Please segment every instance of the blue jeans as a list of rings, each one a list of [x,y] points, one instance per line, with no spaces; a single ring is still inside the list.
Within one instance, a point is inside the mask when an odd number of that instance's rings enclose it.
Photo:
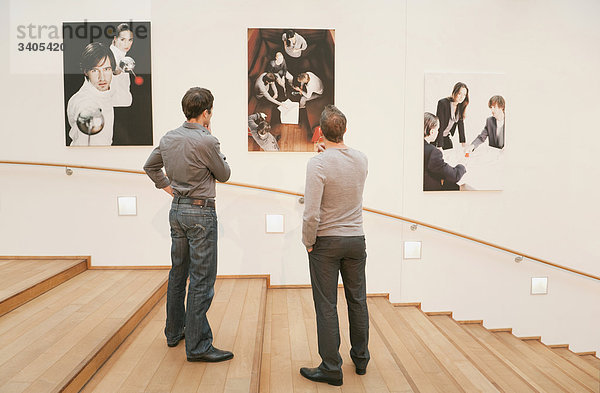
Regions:
[[[165,332],[168,343],[177,343],[185,335],[185,341],[187,357],[196,357],[212,349],[212,332],[206,314],[213,300],[217,268],[217,219],[215,209],[211,207],[203,207],[191,204],[191,200],[175,197],[169,215],[172,243],[171,251],[172,267],[170,271],[167,294],[167,314]],[[190,280],[187,299],[187,307],[184,308],[188,275]]]
[[[369,331],[369,319],[367,306],[365,269],[366,265],[366,244],[364,236],[324,236],[317,237],[312,252],[308,253],[313,297],[316,315],[318,342],[318,350],[323,362],[318,367],[325,373],[336,378],[342,376],[342,359],[339,353],[340,338],[337,308],[338,276],[341,272],[348,311],[351,348],[350,355],[357,368],[366,368],[371,356],[368,349]]]

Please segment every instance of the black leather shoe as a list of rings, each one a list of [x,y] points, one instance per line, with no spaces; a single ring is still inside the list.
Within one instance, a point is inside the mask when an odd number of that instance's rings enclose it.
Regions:
[[[169,342],[167,341],[168,348],[169,347],[176,347],[179,343],[180,341],[184,339],[184,335],[182,335],[181,338],[174,342]]]
[[[212,347],[212,349],[205,353],[196,357],[191,358],[189,357],[186,359],[190,362],[219,362],[228,360],[233,358],[233,352],[217,349],[219,348]]]
[[[360,368],[356,367],[356,374],[361,375],[365,375],[366,373],[366,368]]]
[[[317,368],[308,368],[304,367],[300,369],[300,374],[304,377],[312,381],[317,382],[324,382],[336,386],[340,386],[344,383],[342,377],[337,378],[326,375],[321,369]]]

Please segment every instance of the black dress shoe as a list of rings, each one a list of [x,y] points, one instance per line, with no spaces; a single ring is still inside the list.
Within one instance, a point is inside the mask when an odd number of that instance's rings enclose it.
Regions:
[[[356,367],[356,374],[361,375],[365,375],[366,373],[366,368],[360,368]]]
[[[172,342],[168,342],[167,340],[167,343],[168,347],[176,347],[179,343],[180,341],[184,339],[184,335],[182,335],[181,338],[180,338],[176,341]]]
[[[189,357],[186,359],[190,362],[219,362],[228,360],[233,358],[233,352],[217,349],[219,348],[212,347],[209,351],[203,354],[196,357]]]
[[[326,375],[321,369],[317,368],[308,368],[304,367],[300,369],[300,374],[304,377],[312,381],[319,382],[324,382],[336,386],[340,386],[344,383],[342,377],[337,378]]]

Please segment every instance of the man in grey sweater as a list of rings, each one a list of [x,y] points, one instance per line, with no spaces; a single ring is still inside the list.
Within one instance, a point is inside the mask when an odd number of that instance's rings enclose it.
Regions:
[[[212,116],[214,98],[210,91],[203,88],[195,87],[188,90],[182,100],[182,108],[187,120],[180,127],[168,132],[161,138],[159,146],[153,150],[144,166],[145,171],[158,188],[173,196],[169,217],[172,241],[171,252],[172,267],[169,274],[167,297],[167,312],[165,332],[168,347],[174,347],[185,337],[187,361],[195,362],[218,362],[233,358],[232,352],[217,349],[212,345],[213,335],[206,314],[212,301],[217,269],[217,218],[215,209],[216,181],[226,182],[230,176],[230,168],[221,152],[218,139],[211,134],[210,123]],[[186,308],[184,304],[188,276],[189,286]]]
[[[340,339],[337,309],[337,295],[338,273],[342,275],[349,316],[351,348],[350,354],[359,375],[365,374],[370,355],[368,350],[369,322],[366,298],[366,281],[365,276],[366,250],[362,214],[362,196],[367,173],[367,157],[361,152],[345,145],[343,139],[346,128],[346,119],[343,113],[333,105],[329,105],[322,111],[320,124],[324,137],[324,151],[311,159],[307,166],[305,193],[305,208],[303,217],[302,240],[308,252],[313,297],[316,314],[319,353],[323,361],[317,368],[300,368],[301,375],[313,381],[339,386],[343,384],[342,361],[339,353]]]

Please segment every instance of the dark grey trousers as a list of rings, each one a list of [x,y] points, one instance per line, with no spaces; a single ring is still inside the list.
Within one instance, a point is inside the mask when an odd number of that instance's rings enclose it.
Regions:
[[[337,294],[338,274],[341,273],[348,308],[351,348],[350,355],[357,368],[365,368],[370,358],[368,349],[369,327],[369,321],[366,298],[366,281],[365,277],[366,249],[364,236],[325,236],[317,238],[313,251],[309,253],[309,259],[313,298],[315,305],[319,351],[322,361],[319,367],[322,371],[332,376],[342,376],[342,360],[339,352],[340,340],[338,315],[337,310]]]

